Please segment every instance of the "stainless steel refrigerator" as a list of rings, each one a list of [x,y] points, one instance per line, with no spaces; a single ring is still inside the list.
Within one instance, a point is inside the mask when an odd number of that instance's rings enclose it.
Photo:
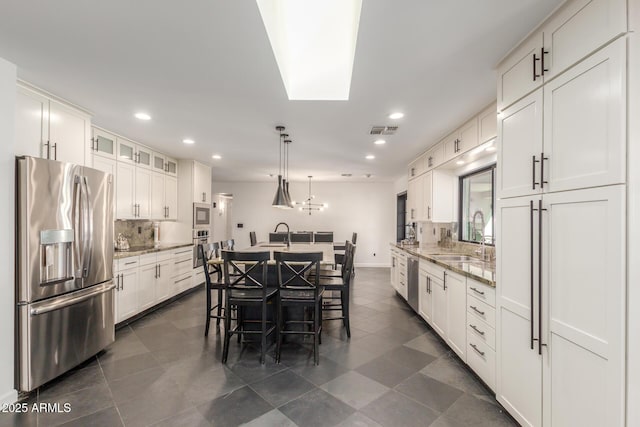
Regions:
[[[21,391],[30,391],[86,360],[114,341],[114,291],[112,266],[113,254],[113,176],[87,167],[31,157],[17,157],[16,270],[16,387]]]

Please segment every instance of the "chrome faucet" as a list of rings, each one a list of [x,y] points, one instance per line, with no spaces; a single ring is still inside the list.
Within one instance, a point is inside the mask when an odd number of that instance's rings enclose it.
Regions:
[[[483,260],[487,259],[486,258],[486,248],[485,243],[484,228],[485,224],[483,212],[480,209],[474,212],[472,219],[472,230],[474,240],[476,235],[479,231],[481,239],[481,248],[475,251],[476,254],[480,255]],[[479,230],[476,227],[476,218],[478,215],[480,216],[481,226]]]
[[[274,233],[278,232],[278,229],[280,225],[284,225],[285,226],[287,231],[287,235],[285,239],[285,242],[289,248],[290,244],[289,238],[290,234],[290,229],[287,223],[283,222],[281,222],[277,224],[274,230]]]

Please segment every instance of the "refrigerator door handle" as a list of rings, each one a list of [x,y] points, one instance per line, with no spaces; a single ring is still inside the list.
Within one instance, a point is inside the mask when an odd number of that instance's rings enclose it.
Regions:
[[[73,188],[72,220],[74,235],[73,239],[74,265],[74,271],[76,279],[81,279],[83,275],[82,267],[83,268],[82,238],[81,223],[82,225],[81,210],[82,187],[81,178],[79,175],[74,175]]]
[[[98,287],[98,288],[79,296],[69,295],[62,297],[56,298],[56,301],[51,301],[33,308],[29,311],[32,316],[39,315],[64,308],[87,300],[99,295],[115,289],[115,285],[111,284],[105,287]]]
[[[83,210],[82,244],[83,244],[82,269],[82,277],[84,278],[88,277],[88,272],[90,271],[92,258],[92,253],[91,249],[93,245],[93,208],[91,205],[91,197],[87,177],[82,177],[83,191],[82,191],[84,199]]]

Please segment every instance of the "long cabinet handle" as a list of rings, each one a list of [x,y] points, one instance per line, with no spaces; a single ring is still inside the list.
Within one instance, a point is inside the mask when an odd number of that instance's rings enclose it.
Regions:
[[[475,325],[471,324],[470,323],[470,327],[478,333],[483,336],[485,335],[485,332],[478,329]]]
[[[543,255],[542,243],[543,237],[543,223],[542,212],[547,210],[543,209],[542,202],[542,198],[538,202],[539,224],[538,235],[539,233],[538,264],[538,304],[539,310],[538,325],[539,335],[538,344],[539,355],[543,354],[542,353],[542,347],[547,345],[542,342],[542,338],[543,334],[542,329],[542,325],[543,313],[542,308],[543,304],[542,297],[542,277]]]
[[[46,146],[46,159],[50,159],[50,142],[48,139],[47,142],[43,145]]]
[[[446,283],[447,273],[445,270],[443,273],[443,285],[445,292],[447,288]]]
[[[530,349],[533,350],[534,348],[534,341],[538,341],[534,337],[534,213],[533,200],[530,200]]]
[[[123,290],[124,290],[124,278],[123,274],[120,274],[120,279],[121,277],[120,284],[120,289]]]
[[[54,160],[57,160],[57,143],[54,143],[53,146],[54,156]]]
[[[470,345],[476,352],[482,356],[486,355],[485,354],[485,352],[479,350],[475,344],[471,343],[470,344]]]
[[[474,311],[482,316],[486,315],[484,314],[486,313],[480,310],[476,307],[474,306],[470,306],[471,309],[474,310]]]
[[[186,262],[193,261],[189,259],[185,259],[187,260],[178,261],[174,263],[175,265],[180,264]]]

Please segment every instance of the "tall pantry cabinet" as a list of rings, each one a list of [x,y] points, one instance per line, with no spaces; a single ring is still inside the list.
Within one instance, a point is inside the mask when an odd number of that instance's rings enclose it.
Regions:
[[[498,114],[497,241],[497,399],[523,426],[617,426],[625,424],[626,288],[626,177],[627,73],[626,0],[570,0],[553,14],[498,66]]]

